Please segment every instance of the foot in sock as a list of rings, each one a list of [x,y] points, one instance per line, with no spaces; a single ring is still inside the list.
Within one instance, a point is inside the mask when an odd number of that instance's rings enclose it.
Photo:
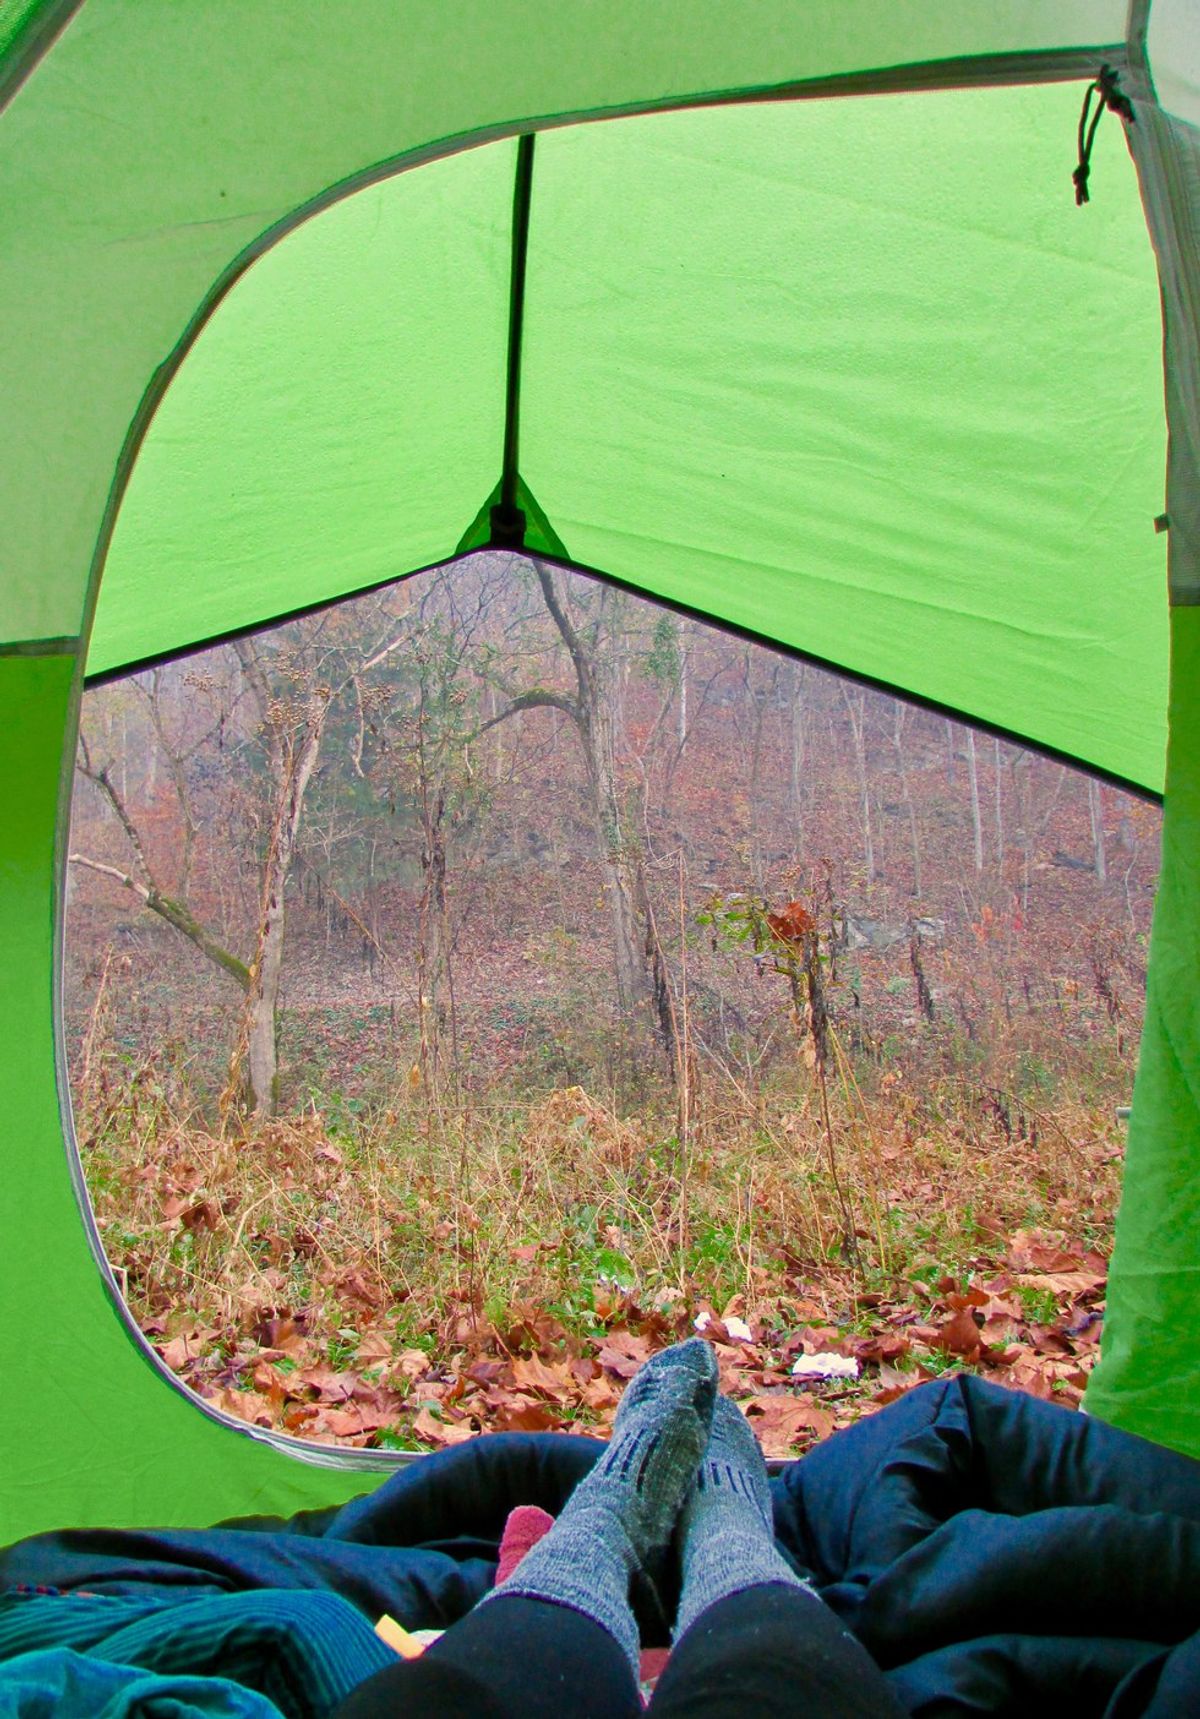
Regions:
[[[708,1446],[680,1518],[679,1533],[682,1550],[682,1586],[675,1628],[676,1641],[704,1610],[723,1598],[764,1582],[806,1587],[794,1574],[775,1547],[771,1498],[765,1463],[753,1431],[740,1411],[723,1396],[716,1403]]]
[[[679,1512],[686,1498],[707,1445],[718,1392],[718,1368],[710,1343],[696,1338],[661,1352],[644,1364],[627,1387],[619,1406],[609,1447],[575,1495],[592,1490],[621,1515],[639,1565],[647,1569],[665,1554],[672,1540]]]
[[[629,1581],[641,1570],[653,1577],[670,1545],[680,1509],[691,1487],[707,1443],[717,1395],[717,1363],[709,1343],[694,1338],[653,1356],[632,1379],[618,1408],[611,1441],[594,1468],[577,1487],[553,1527],[490,1600],[510,1595],[557,1602],[594,1619],[613,1634],[627,1651],[636,1674],[639,1635],[629,1605]]]

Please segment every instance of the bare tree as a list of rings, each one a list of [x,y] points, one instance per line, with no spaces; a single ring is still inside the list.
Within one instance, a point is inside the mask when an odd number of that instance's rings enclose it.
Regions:
[[[1107,881],[1107,865],[1101,793],[1100,786],[1095,778],[1089,776],[1087,782],[1089,812],[1093,853],[1093,866],[1098,882],[1103,886]]]
[[[978,875],[983,872],[983,838],[976,748],[974,730],[968,727],[965,731],[969,794],[972,825],[974,869]]]
[[[458,1081],[458,1036],[453,964],[455,932],[451,914],[450,857],[452,839],[474,824],[494,785],[486,770],[477,771],[472,756],[472,742],[493,721],[478,722],[481,635],[489,621],[503,580],[495,568],[471,582],[438,574],[427,579],[413,613],[405,658],[406,686],[392,689],[374,776],[392,794],[399,787],[410,801],[419,827],[421,884],[417,925],[417,1015],[420,1073],[428,1100],[440,1104],[445,1065],[444,1044],[448,1029],[451,1077]],[[502,773],[504,763],[496,754],[492,771]]]
[[[789,778],[789,797],[794,853],[798,859],[803,852],[805,800],[806,688],[807,669],[805,664],[789,659],[784,668],[784,688],[787,701]]]
[[[255,732],[261,745],[263,770],[258,778],[258,823],[263,836],[258,877],[258,896],[250,957],[245,959],[228,946],[228,939],[203,921],[187,898],[197,825],[186,786],[187,745],[171,735],[160,702],[161,684],[153,677],[146,691],[152,722],[179,799],[182,832],[178,885],[169,891],[157,874],[127,795],[114,780],[111,766],[95,761],[86,735],[80,737],[79,769],[96,785],[122,828],[132,859],[127,869],[75,851],[70,862],[112,879],[173,928],[238,985],[244,999],[231,1057],[225,1099],[271,1115],[278,1101],[277,1019],[283,960],[287,889],[309,786],[319,757],[330,709],[354,677],[392,652],[399,640],[373,653],[367,665],[328,636],[332,625],[322,616],[303,638],[272,649],[246,638],[232,646],[241,671],[241,687],[219,717],[219,727],[231,724],[244,696],[256,706]]]
[[[626,1024],[653,1019],[673,1059],[673,1034],[669,988],[662,956],[649,914],[642,852],[623,815],[616,762],[615,727],[617,681],[620,670],[618,592],[608,584],[594,588],[590,614],[576,620],[554,569],[536,559],[533,564],[542,599],[571,661],[575,689],[569,693],[542,687],[508,691],[510,703],[483,727],[489,728],[523,711],[541,708],[558,710],[570,719],[582,750],[609,912],[619,1010]]]
[[[1034,854],[1037,843],[1048,829],[1068,774],[1066,766],[1045,762],[1019,747],[1014,752],[1011,760],[1017,821],[1016,834],[1021,843],[1022,865],[1020,904],[1023,915],[1028,916]]]
[[[78,767],[81,775],[95,784],[111,808],[128,839],[132,855],[132,869],[126,869],[77,852],[70,853],[69,861],[110,879],[135,895],[145,908],[160,917],[191,942],[207,958],[236,981],[244,992],[249,988],[249,965],[226,947],[212,931],[197,920],[186,902],[162,888],[151,868],[138,827],[129,813],[125,798],[113,778],[111,765],[94,763],[87,737],[80,733]]]
[[[861,812],[865,862],[868,886],[874,884],[876,877],[876,866],[871,808],[870,784],[867,767],[866,746],[866,693],[862,687],[840,682],[840,690],[851,728]]]
[[[241,639],[233,645],[247,682],[258,701],[274,802],[261,874],[261,904],[242,1017],[230,1066],[229,1090],[233,1095],[243,1091],[253,1111],[273,1115],[278,1101],[277,1017],[284,944],[286,892],[308,787],[317,762],[334,689],[310,670],[291,669],[288,696],[282,698],[270,684],[262,657],[253,642]]]
[[[913,896],[919,898],[923,890],[921,846],[917,818],[907,773],[904,745],[904,735],[910,707],[894,698],[892,738],[901,790],[901,800],[906,812],[909,827],[913,874]]]

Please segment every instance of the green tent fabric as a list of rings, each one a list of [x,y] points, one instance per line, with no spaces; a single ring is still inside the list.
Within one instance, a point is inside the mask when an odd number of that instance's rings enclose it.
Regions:
[[[1158,792],[1166,782],[1163,878],[1104,1353],[1088,1405],[1115,1422],[1200,1455],[1196,1367],[1178,1341],[1200,1303],[1200,1016],[1197,1003],[1200,584],[1200,85],[1184,3],[860,0],[821,10],[779,0],[578,6],[466,0],[448,16],[423,0],[363,0],[343,11],[308,0],[23,0],[0,11],[0,395],[9,430],[0,471],[0,1036],[6,1200],[0,1205],[0,1355],[8,1384],[0,1448],[0,1539],[65,1522],[172,1523],[336,1501],[362,1488],[389,1460],[318,1452],[224,1423],[166,1378],[123,1316],[88,1216],[64,1093],[56,994],[69,780],[83,675],[105,675],[417,570],[479,544],[520,542]],[[1133,103],[1133,123],[1104,115],[1091,160],[1093,202],[1077,210],[1069,183],[1083,90],[1105,64]]]
[[[520,392],[520,473],[570,559],[1152,787],[1162,787],[1167,653],[1161,537],[1163,436],[1159,301],[1151,247],[1119,125],[1104,131],[1094,169],[1106,193],[1081,220],[1067,178],[1079,89],[1053,85],[710,108],[552,130],[532,150]],[[89,648],[89,670],[101,673],[450,556],[501,474],[515,146],[508,140],[415,169],[355,196],[293,232],[246,274],[202,333],[162,403],[135,467],[107,560]]]

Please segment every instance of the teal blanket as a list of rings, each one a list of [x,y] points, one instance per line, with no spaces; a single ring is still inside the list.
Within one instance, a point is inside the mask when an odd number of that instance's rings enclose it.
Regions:
[[[233,1719],[326,1719],[358,1683],[394,1660],[359,1610],[334,1593],[263,1590],[234,1594],[186,1593],[168,1599],[74,1593],[11,1593],[0,1599],[0,1719]]]

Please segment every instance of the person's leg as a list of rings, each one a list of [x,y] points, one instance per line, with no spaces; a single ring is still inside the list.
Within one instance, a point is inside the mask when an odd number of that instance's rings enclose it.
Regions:
[[[774,1719],[905,1719],[905,1712],[875,1662],[815,1593],[802,1585],[771,1584],[754,1585],[727,1596],[702,1612],[675,1645],[650,1705],[649,1719],[743,1719],[759,1714]]]
[[[610,1632],[589,1618],[562,1605],[500,1594],[495,1603],[478,1606],[416,1660],[398,1662],[360,1685],[337,1712],[338,1719],[529,1719],[637,1719],[642,1707],[626,1651]]]
[[[724,1397],[716,1405],[709,1443],[681,1518],[682,1584],[672,1653],[651,1705],[656,1719],[684,1713],[708,1719],[759,1712],[810,1719],[886,1719],[903,1711],[874,1662],[805,1582],[796,1577],[775,1547],[772,1509],[765,1465],[753,1432],[740,1412]]]
[[[608,1449],[574,1491],[554,1525],[503,1584],[480,1602],[484,1609],[514,1595],[547,1601],[582,1614],[608,1631],[621,1644],[636,1679],[640,1649],[639,1633],[629,1601],[631,1580],[639,1573],[656,1580],[666,1559],[681,1506],[693,1482],[708,1439],[717,1390],[717,1364],[710,1345],[699,1338],[658,1353],[639,1370],[622,1397]]]
[[[438,1719],[540,1719],[569,1714],[585,1719],[624,1719],[638,1711],[639,1632],[628,1600],[634,1574],[654,1574],[666,1557],[678,1514],[706,1447],[717,1390],[717,1365],[710,1345],[698,1338],[657,1354],[640,1369],[622,1397],[608,1449],[571,1495],[552,1528],[505,1581],[419,1659],[388,1668],[354,1692],[337,1719],[382,1719],[386,1716]]]

